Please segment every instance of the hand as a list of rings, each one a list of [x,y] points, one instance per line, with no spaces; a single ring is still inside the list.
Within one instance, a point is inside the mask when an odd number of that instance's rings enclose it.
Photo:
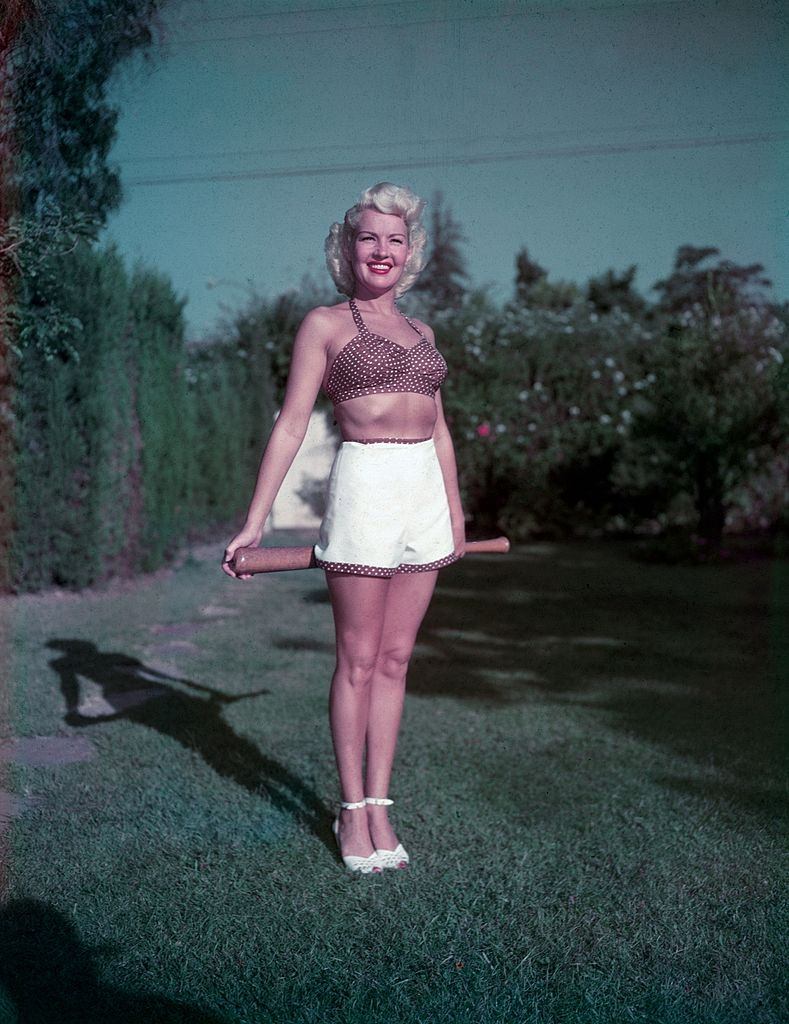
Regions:
[[[453,521],[452,526],[454,549],[454,553],[457,558],[463,558],[466,549],[465,523],[462,519],[457,522]]]
[[[251,573],[236,573],[231,563],[236,550],[242,547],[250,547],[259,545],[261,538],[261,532],[244,527],[228,544],[225,549],[221,565],[222,571],[233,578],[247,580],[253,578]]]

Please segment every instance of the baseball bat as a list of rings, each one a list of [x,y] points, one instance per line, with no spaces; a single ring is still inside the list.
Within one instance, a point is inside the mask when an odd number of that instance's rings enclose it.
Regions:
[[[316,567],[313,547],[305,546],[297,547],[243,547],[236,550],[230,564],[236,573],[252,574],[312,568]],[[466,546],[466,554],[505,553],[511,548],[508,538],[504,536],[494,538],[468,542]]]

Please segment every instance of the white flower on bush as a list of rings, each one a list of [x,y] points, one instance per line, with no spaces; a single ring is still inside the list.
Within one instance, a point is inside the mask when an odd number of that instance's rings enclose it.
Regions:
[[[543,386],[541,382],[540,381],[536,381],[533,385],[533,390],[539,392],[543,390]]]
[[[611,417],[607,414],[602,414],[599,418],[599,423],[603,425],[608,425],[611,421]]]
[[[653,372],[649,372],[646,376],[646,381],[649,383],[653,383],[656,381],[656,377],[654,373]]]
[[[768,346],[767,350],[776,363],[783,364],[784,360],[781,352],[772,346]]]
[[[533,422],[530,422],[527,427],[527,428],[529,432],[533,432],[537,430],[537,424]]]
[[[620,385],[617,389],[617,391],[620,396],[624,396],[628,394],[628,388]]]
[[[625,374],[620,370],[616,370],[614,374],[613,373],[613,378],[617,383],[622,382],[625,378]]]
[[[622,420],[629,423],[632,419],[632,414],[630,410],[625,409],[620,413]]]
[[[601,375],[601,374],[600,370],[596,369],[594,369],[591,374],[592,378],[595,379],[599,379]]]
[[[611,368],[615,367],[615,361],[611,356],[607,356],[604,361],[606,367]]]
[[[523,389],[525,390],[520,391],[518,397],[520,401],[527,401],[531,392],[527,389]]]
[[[505,433],[507,429],[506,425],[502,423],[498,423],[496,426],[496,433],[500,434]]]
[[[568,409],[570,416],[578,416],[580,413],[580,409],[577,405],[573,405]]]
[[[617,424],[616,429],[617,433],[621,434],[625,434],[626,432],[626,426],[623,424]]]

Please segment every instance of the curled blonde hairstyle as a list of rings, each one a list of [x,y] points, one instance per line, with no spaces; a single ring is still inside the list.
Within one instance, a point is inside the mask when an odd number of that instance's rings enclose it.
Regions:
[[[427,232],[420,221],[426,202],[406,187],[387,182],[380,182],[364,191],[356,204],[345,213],[344,221],[333,223],[325,242],[326,264],[339,292],[351,297],[354,293],[356,281],[353,273],[351,260],[356,228],[364,210],[374,209],[383,214],[393,214],[402,218],[406,225],[409,254],[401,276],[394,288],[396,298],[404,294],[414,283],[426,262],[424,254],[427,237]]]

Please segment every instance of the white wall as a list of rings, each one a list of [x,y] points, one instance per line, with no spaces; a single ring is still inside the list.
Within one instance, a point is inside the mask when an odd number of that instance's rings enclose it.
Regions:
[[[296,494],[307,478],[327,479],[339,439],[337,433],[330,426],[330,416],[323,412],[313,411],[304,441],[282,485],[267,523],[267,529],[316,529],[321,521]]]

